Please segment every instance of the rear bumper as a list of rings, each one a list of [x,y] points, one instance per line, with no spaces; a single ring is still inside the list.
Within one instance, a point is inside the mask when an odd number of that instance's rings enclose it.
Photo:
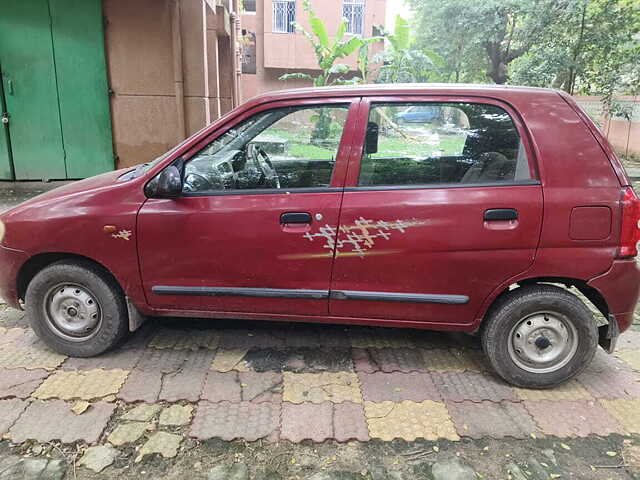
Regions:
[[[640,294],[640,271],[635,259],[630,259],[626,260],[615,260],[609,270],[603,274],[592,279],[587,284],[594,288],[602,295],[606,302],[609,310],[609,314],[615,317],[620,332],[627,330],[632,323],[634,310]]]
[[[19,270],[27,259],[27,254],[23,251],[0,246],[0,298],[12,307],[17,308],[21,308],[18,297],[17,286],[17,278]]]

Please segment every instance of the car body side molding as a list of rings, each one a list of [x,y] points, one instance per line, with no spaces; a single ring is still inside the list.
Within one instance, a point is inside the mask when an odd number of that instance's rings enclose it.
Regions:
[[[350,291],[340,290],[329,291],[325,290],[255,288],[235,287],[205,287],[173,286],[153,286],[152,293],[159,295],[200,296],[240,296],[245,297],[313,299],[358,300],[415,303],[429,303],[459,305],[468,303],[470,297],[463,295],[431,294],[397,293],[391,292]]]

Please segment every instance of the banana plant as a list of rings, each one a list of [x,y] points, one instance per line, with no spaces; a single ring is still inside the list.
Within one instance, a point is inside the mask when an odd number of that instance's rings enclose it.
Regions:
[[[312,46],[316,56],[320,72],[317,76],[300,72],[285,74],[278,78],[282,80],[299,79],[311,80],[315,86],[340,85],[358,83],[365,80],[367,72],[361,67],[365,64],[360,56],[367,54],[367,46],[372,43],[382,41],[381,37],[362,38],[354,35],[345,40],[347,25],[346,19],[341,19],[335,36],[331,39],[324,22],[317,16],[312,8],[309,0],[303,1],[303,7],[308,16],[312,31],[308,31],[298,23],[294,23],[295,28],[305,36]],[[355,52],[359,52],[358,69],[361,75],[348,79],[344,78],[352,69],[346,64],[337,61],[347,57]]]

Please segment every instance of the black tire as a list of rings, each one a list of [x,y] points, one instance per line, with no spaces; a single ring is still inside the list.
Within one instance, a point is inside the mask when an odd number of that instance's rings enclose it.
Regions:
[[[100,268],[87,261],[76,260],[53,263],[37,273],[28,285],[25,297],[25,307],[31,326],[40,339],[53,350],[72,357],[89,357],[98,355],[118,345],[128,334],[128,314],[123,294],[113,279]],[[56,295],[57,286],[72,285],[81,288],[83,292],[90,292],[90,298],[86,303],[94,304],[93,297],[98,307],[93,307],[99,314],[96,324],[87,338],[68,335],[61,329],[57,329],[48,308],[49,298]]]
[[[581,373],[593,359],[598,345],[598,332],[596,322],[591,312],[578,297],[566,290],[556,286],[545,284],[538,284],[515,289],[497,300],[487,316],[481,330],[482,347],[492,366],[500,377],[512,384],[521,387],[542,389],[554,387]],[[553,371],[529,371],[533,367],[526,361],[530,358],[525,354],[521,357],[523,351],[539,347],[537,341],[533,341],[533,347],[527,346],[519,350],[517,342],[525,343],[521,335],[516,338],[521,328],[538,328],[532,331],[531,336],[545,336],[536,333],[545,329],[544,322],[548,322],[547,313],[553,322],[570,323],[564,327],[573,342],[569,347],[569,340],[552,342],[546,347],[543,339],[540,348],[567,348],[564,360],[545,368],[558,368]],[[522,322],[532,325],[527,319],[533,319],[533,327],[526,327]],[[536,327],[538,321],[540,326]]]

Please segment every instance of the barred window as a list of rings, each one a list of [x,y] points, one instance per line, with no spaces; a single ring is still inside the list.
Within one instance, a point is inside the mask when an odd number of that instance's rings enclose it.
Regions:
[[[364,31],[365,1],[366,0],[343,0],[343,16],[346,20],[347,24],[347,33],[355,35],[362,35]]]
[[[295,28],[294,26],[296,10],[295,0],[273,0],[273,32],[280,33],[295,33]]]

